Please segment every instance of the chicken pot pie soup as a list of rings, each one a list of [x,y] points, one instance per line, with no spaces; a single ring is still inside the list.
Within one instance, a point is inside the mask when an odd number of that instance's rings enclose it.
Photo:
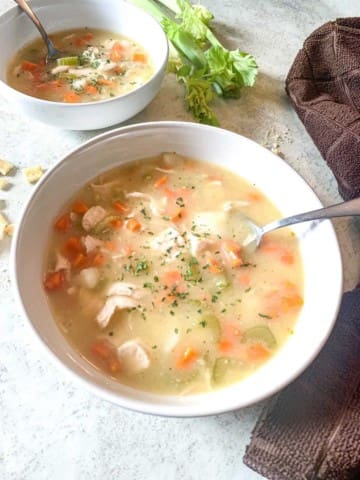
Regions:
[[[154,73],[152,61],[143,47],[129,38],[116,34],[96,29],[80,29],[55,33],[51,37],[56,47],[64,53],[64,57],[60,58],[56,61],[46,64],[46,48],[43,41],[39,39],[25,46],[15,57],[8,68],[7,83],[12,87],[28,95],[42,99],[58,102],[77,103],[97,101],[123,95],[139,87],[148,81]]]
[[[291,230],[283,229],[266,235],[256,252],[242,247],[245,216],[262,225],[280,216],[276,208],[256,187],[226,169],[172,153],[165,153],[158,157],[129,163],[101,175],[83,187],[54,220],[45,262],[44,285],[55,320],[66,338],[86,360],[120,382],[137,389],[164,394],[185,394],[206,392],[236,382],[249,375],[270,359],[291,335],[303,302],[303,279],[302,266],[297,239]]]

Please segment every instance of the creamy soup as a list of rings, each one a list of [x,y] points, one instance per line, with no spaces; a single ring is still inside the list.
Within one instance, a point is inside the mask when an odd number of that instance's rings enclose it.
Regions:
[[[243,247],[245,215],[261,225],[281,216],[272,204],[258,189],[233,173],[212,164],[182,157],[176,154],[164,153],[160,157],[134,162],[105,173],[84,186],[55,219],[45,262],[44,285],[56,322],[67,339],[86,360],[120,382],[142,390],[167,394],[183,394],[209,391],[236,382],[249,375],[271,358],[291,335],[302,304],[303,284],[302,266],[297,239],[291,230],[285,229],[266,235],[257,251]]]
[[[113,97],[123,95],[139,87],[149,80],[153,74],[153,67],[151,59],[142,46],[130,39],[123,36],[105,31],[93,29],[77,29],[79,30],[63,31],[50,36],[58,49],[64,52],[64,56],[56,61],[46,64],[46,49],[43,41],[39,39],[29,44],[19,51],[9,66],[7,74],[7,83],[12,87],[28,95],[46,100],[71,103],[88,102],[107,99]]]

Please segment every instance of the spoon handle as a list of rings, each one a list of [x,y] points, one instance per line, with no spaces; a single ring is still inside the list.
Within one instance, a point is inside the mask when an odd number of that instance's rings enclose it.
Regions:
[[[53,44],[49,38],[39,19],[30,7],[25,0],[14,0],[22,10],[31,20],[39,31],[44,41],[47,46],[50,56],[51,56],[52,52],[56,50]]]
[[[296,215],[272,222],[266,225],[261,229],[261,233],[264,234],[276,229],[290,225],[296,224],[302,222],[320,219],[347,216],[360,216],[360,197],[355,199],[324,208]]]

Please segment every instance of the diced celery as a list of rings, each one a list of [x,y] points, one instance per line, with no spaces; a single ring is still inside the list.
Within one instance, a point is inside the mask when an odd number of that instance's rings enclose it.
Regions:
[[[65,57],[59,58],[57,60],[57,65],[60,66],[79,66],[80,64],[80,60],[78,56],[73,56],[69,57]]]
[[[214,383],[219,383],[223,382],[227,374],[231,370],[238,369],[242,365],[241,361],[235,358],[227,357],[221,357],[217,358],[214,364],[212,375],[212,379]]]
[[[111,230],[111,222],[114,221],[119,220],[120,217],[115,215],[109,215],[102,220],[98,223],[92,228],[92,233],[96,235],[100,235],[105,233]]]
[[[212,334],[213,340],[217,342],[220,338],[221,330],[219,319],[213,314],[212,313],[208,313],[203,315],[199,324],[200,326],[208,331]]]
[[[201,273],[199,264],[198,260],[194,257],[191,257],[187,263],[187,268],[184,277],[186,281],[195,282],[197,282],[201,280]]]
[[[269,327],[265,325],[260,325],[251,328],[245,331],[243,335],[243,339],[246,343],[246,341],[260,341],[264,343],[267,347],[272,349],[276,347],[277,343],[275,338]]]
[[[221,274],[216,276],[215,284],[216,288],[222,290],[229,286],[229,282],[224,274]]]

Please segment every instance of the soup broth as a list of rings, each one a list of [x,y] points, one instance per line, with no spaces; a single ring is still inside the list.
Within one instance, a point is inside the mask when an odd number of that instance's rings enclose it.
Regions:
[[[29,44],[19,51],[9,66],[7,74],[7,83],[12,87],[28,95],[50,101],[71,103],[88,102],[103,100],[123,95],[139,87],[149,80],[153,74],[152,60],[142,46],[130,39],[120,35],[96,29],[78,29],[54,33],[51,37],[56,47],[64,53],[64,57],[46,64],[46,48],[43,41],[39,39]]]
[[[159,157],[132,162],[101,175],[83,187],[55,219],[45,263],[44,285],[55,320],[66,338],[86,360],[120,382],[141,390],[166,394],[183,394],[204,392],[234,383],[249,375],[271,358],[291,335],[302,304],[303,286],[302,266],[297,239],[291,230],[285,229],[266,235],[257,251],[241,247],[246,231],[245,215],[261,225],[279,217],[280,213],[258,189],[230,171],[211,164],[170,153],[165,153]]]

